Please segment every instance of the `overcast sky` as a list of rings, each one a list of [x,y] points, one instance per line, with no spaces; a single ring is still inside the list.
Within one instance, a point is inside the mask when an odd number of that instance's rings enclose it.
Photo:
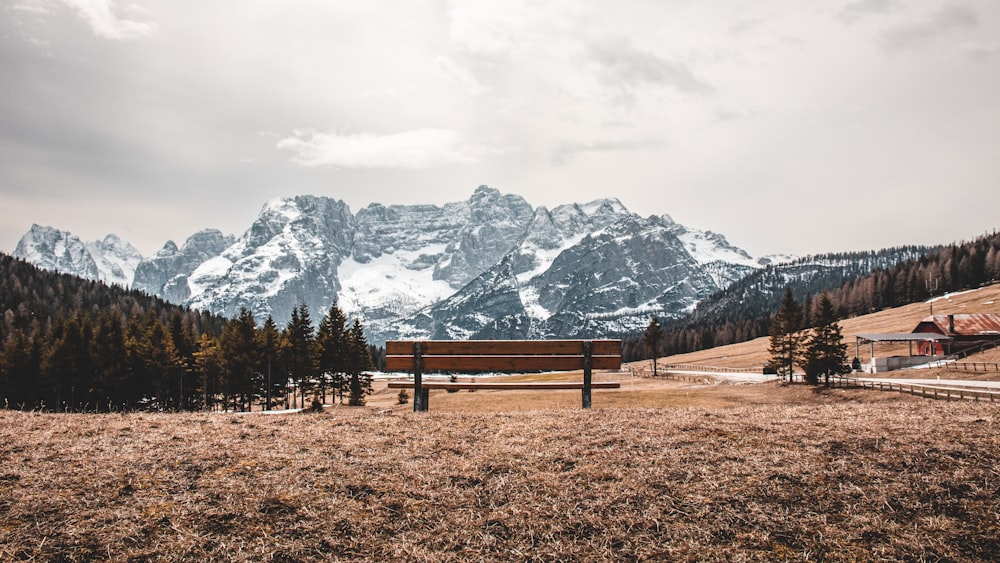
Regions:
[[[150,256],[169,238],[179,243],[203,227],[241,235],[269,198],[310,193],[344,199],[355,211],[371,203],[435,203],[466,200],[480,183],[523,196],[536,207],[614,197],[639,215],[668,214],[682,224],[721,233],[752,254],[810,253],[968,240],[1000,227],[1000,1],[810,0],[637,0],[357,1],[1,0],[0,26],[0,250],[10,252],[32,223],[54,226],[91,241],[113,231]]]

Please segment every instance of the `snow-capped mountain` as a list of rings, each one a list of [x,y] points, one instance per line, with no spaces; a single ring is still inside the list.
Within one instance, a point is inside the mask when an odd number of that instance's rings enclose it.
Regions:
[[[190,236],[179,249],[173,241],[167,241],[163,248],[152,257],[141,262],[136,269],[132,287],[149,293],[158,295],[169,301],[176,303],[183,303],[191,297],[190,275],[200,266],[207,261],[219,255],[227,248],[235,242],[235,237],[223,235],[219,230],[207,229]]]
[[[111,234],[99,241],[85,242],[68,232],[34,224],[20,240],[12,255],[32,263],[39,267],[84,278],[127,287],[131,285],[136,269],[142,260],[141,253],[130,244]]]
[[[396,337],[487,338],[600,336],[626,333],[645,326],[651,314],[677,316],[691,311],[700,300],[761,266],[719,234],[686,228],[666,216],[642,217],[629,211],[617,199],[603,199],[588,203],[534,208],[520,197],[481,185],[467,201],[436,205],[370,205],[354,214],[343,201],[310,195],[266,202],[256,222],[238,239],[210,229],[194,234],[180,247],[169,241],[159,253],[137,264],[121,278],[134,287],[176,302],[230,316],[247,306],[260,321],[271,314],[280,325],[288,320],[293,308],[304,302],[318,320],[335,300],[351,316],[360,317],[372,342]],[[39,265],[99,280],[79,251],[69,251],[66,243],[30,243],[40,237],[32,229],[18,247],[35,249],[19,255]]]

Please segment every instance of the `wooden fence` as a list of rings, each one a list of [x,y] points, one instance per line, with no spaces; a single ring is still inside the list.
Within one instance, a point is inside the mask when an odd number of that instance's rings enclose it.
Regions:
[[[658,365],[658,369],[656,377],[678,381],[692,382],[710,384],[714,384],[716,381],[710,374],[681,374],[669,372],[666,369],[660,370]],[[630,370],[633,377],[652,378],[653,373],[651,368],[633,368]]]
[[[709,366],[693,364],[661,364],[657,367],[666,370],[680,370],[725,373],[751,373],[758,374],[763,372],[763,368],[758,369],[738,368],[713,366]]]
[[[874,390],[904,393],[931,399],[951,401],[952,400],[972,400],[977,401],[981,400],[993,402],[1000,400],[1000,391],[994,391],[986,389],[970,389],[958,387],[951,387],[923,384],[916,384],[892,382],[868,381],[851,378],[837,378],[831,380],[831,385],[841,387],[857,387]]]
[[[989,341],[991,342],[986,342],[974,347],[968,348],[955,353],[951,356],[955,359],[959,359],[967,357],[971,355],[984,352],[995,348],[1000,347],[1000,341]]]
[[[955,371],[971,371],[976,372],[981,371],[985,372],[992,371],[1000,372],[1000,363],[992,362],[952,362],[943,365],[944,369]]]

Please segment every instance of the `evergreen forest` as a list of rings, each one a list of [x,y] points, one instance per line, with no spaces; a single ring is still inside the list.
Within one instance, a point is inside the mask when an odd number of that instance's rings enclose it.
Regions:
[[[360,406],[371,391],[370,369],[384,354],[367,343],[360,321],[349,322],[340,308],[333,303],[316,328],[305,305],[298,307],[286,327],[279,328],[270,317],[259,324],[246,309],[232,319],[177,306],[137,291],[43,270],[0,252],[0,406],[13,409],[72,412],[218,410],[252,410],[316,406],[336,399]]]

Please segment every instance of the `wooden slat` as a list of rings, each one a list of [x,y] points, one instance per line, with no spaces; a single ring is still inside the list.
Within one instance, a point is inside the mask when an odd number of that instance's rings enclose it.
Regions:
[[[515,372],[538,371],[566,371],[584,369],[584,356],[459,356],[423,355],[422,360],[423,370],[426,372],[435,371],[464,372]],[[386,356],[386,371],[413,371],[413,356]],[[619,369],[621,365],[621,356],[592,356],[592,369]]]
[[[488,356],[493,355],[511,356],[518,355],[582,355],[583,340],[492,340],[466,341],[439,341],[422,341],[423,355],[447,355],[451,356],[462,355]],[[593,354],[605,356],[621,355],[621,344],[619,340],[593,340]],[[412,355],[414,341],[387,341],[386,346],[386,354],[390,356],[403,355]]]
[[[486,381],[468,382],[454,382],[422,381],[422,388],[429,389],[472,390],[577,390],[583,389],[583,383],[570,381],[562,382],[490,382]],[[394,381],[388,383],[388,389],[411,389],[415,384],[411,381]],[[591,387],[595,389],[615,389],[620,388],[620,382],[592,382]]]

